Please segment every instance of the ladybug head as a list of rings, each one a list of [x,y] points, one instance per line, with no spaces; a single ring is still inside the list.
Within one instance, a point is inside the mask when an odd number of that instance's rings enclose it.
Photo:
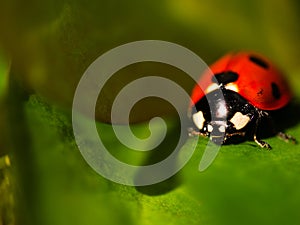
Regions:
[[[220,89],[211,92],[201,99],[195,104],[195,110],[192,114],[192,119],[196,127],[198,128],[200,133],[206,136],[210,136],[210,139],[217,144],[225,143],[229,139],[238,139],[244,136],[249,129],[247,128],[253,125],[254,118],[256,118],[256,111],[254,106],[253,106],[247,101],[234,91],[228,90],[221,86]]]

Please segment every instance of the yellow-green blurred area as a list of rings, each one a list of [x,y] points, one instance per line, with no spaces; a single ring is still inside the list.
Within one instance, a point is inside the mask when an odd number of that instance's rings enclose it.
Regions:
[[[41,225],[65,225],[122,224],[126,225],[193,224],[217,225],[230,224],[300,224],[300,218],[300,146],[284,142],[274,137],[266,139],[273,147],[272,151],[261,150],[252,142],[223,146],[217,158],[209,169],[203,172],[197,170],[206,143],[205,139],[201,139],[191,160],[176,177],[161,184],[140,188],[118,185],[103,178],[91,169],[83,159],[74,141],[71,123],[71,105],[76,86],[87,67],[100,55],[113,48],[132,41],[152,39],[174,42],[190,49],[209,64],[227,52],[234,50],[255,50],[271,58],[284,72],[294,92],[294,110],[281,117],[281,123],[287,120],[286,132],[300,139],[299,111],[300,88],[300,51],[299,44],[300,28],[299,24],[300,3],[296,0],[257,0],[247,1],[231,0],[223,1],[181,0],[107,1],[101,0],[23,1],[12,0],[0,2],[0,180],[0,225]],[[105,133],[103,138],[112,147],[112,151],[120,158],[137,164],[152,161],[151,155],[137,156],[128,149],[122,149],[113,135],[109,123],[109,109],[118,91],[129,82],[142,75],[160,75],[173,78],[189,92],[192,88],[192,84],[181,71],[155,63],[141,64],[121,69],[104,88],[97,105],[97,126]],[[150,110],[143,105],[131,116],[132,122],[139,122],[132,127],[137,136],[148,136],[148,126],[140,122],[150,117],[153,112],[168,117],[169,109],[162,106]],[[171,128],[175,123],[171,116],[167,120]],[[183,149],[190,148],[192,144],[188,140]]]
[[[115,47],[132,41],[148,39],[156,39],[174,42],[182,45],[192,50],[208,63],[212,62],[228,51],[246,49],[258,51],[270,57],[293,79],[292,73],[298,70],[298,64],[299,52],[296,44],[299,36],[298,13],[299,3],[295,1],[251,1],[243,2],[231,0],[226,2],[220,1],[207,1],[187,0],[139,1],[94,1],[90,2],[82,1],[31,1],[27,2],[15,1],[6,1],[1,4],[1,33],[0,38],[5,49],[11,54],[14,59],[15,76],[29,89],[39,93],[56,103],[70,107],[75,88],[84,71],[98,56]],[[119,74],[103,91],[102,103],[97,106],[97,118],[101,121],[109,121],[107,110],[112,102],[120,87],[142,74],[147,73],[148,69],[142,63],[137,69],[133,66]],[[181,85],[189,90],[191,85],[182,80]],[[167,74],[168,69],[156,68],[163,74]],[[139,111],[136,112],[136,120],[141,120]]]

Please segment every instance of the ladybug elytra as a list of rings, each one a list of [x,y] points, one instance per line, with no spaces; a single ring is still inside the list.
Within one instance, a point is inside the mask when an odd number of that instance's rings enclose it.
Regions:
[[[254,140],[260,147],[264,148],[271,149],[270,145],[261,139],[261,131],[265,127],[270,125],[271,118],[270,112],[281,109],[287,105],[291,99],[291,92],[286,81],[279,70],[272,64],[270,60],[257,53],[251,52],[238,52],[236,53],[230,53],[224,56],[212,65],[209,72],[205,72],[201,77],[193,91],[191,97],[194,108],[190,115],[197,129],[192,131],[191,134],[197,134],[205,136],[209,136],[212,141],[218,144],[224,144],[238,142],[245,140]],[[295,143],[295,139],[289,135],[279,132],[278,136],[286,140],[291,140]]]

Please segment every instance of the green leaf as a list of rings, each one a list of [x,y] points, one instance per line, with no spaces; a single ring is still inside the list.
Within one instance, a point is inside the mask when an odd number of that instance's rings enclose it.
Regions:
[[[137,188],[116,184],[105,179],[96,173],[89,167],[80,154],[72,136],[70,118],[67,113],[56,107],[47,104],[39,96],[32,96],[26,105],[27,118],[32,142],[32,154],[35,173],[34,177],[26,178],[33,181],[31,187],[34,193],[31,197],[31,209],[36,217],[36,224],[126,224],[130,225],[167,224],[267,224],[297,224],[300,218],[298,211],[300,203],[300,196],[299,192],[300,182],[299,174],[300,170],[300,146],[284,142],[274,137],[266,140],[275,148],[271,151],[261,149],[253,142],[247,142],[237,145],[223,146],[216,159],[210,167],[203,172],[199,172],[198,168],[207,140],[203,138],[200,139],[195,153],[189,162],[178,175],[160,184]],[[131,128],[142,136],[147,135],[147,126],[137,125]],[[110,133],[110,125],[98,124],[102,130],[109,132],[105,136],[106,140],[116,140]],[[133,156],[129,149],[122,149],[117,142],[115,151],[124,152],[119,155],[126,161],[126,154]],[[288,132],[296,137],[300,137],[300,125],[289,128]],[[183,152],[192,147],[193,140],[189,139],[182,148]],[[136,157],[136,162],[147,159],[147,155],[143,157]],[[114,148],[113,141],[109,145]]]

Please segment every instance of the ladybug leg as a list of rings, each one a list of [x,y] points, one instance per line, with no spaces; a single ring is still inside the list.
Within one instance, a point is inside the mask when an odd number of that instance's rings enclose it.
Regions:
[[[234,133],[226,134],[225,138],[227,139],[229,137],[240,136],[244,137],[246,134],[246,132],[236,132]]]
[[[292,136],[283,132],[278,132],[275,128],[274,122],[273,121],[269,115],[267,113],[268,122],[272,130],[272,133],[282,140],[286,142],[293,142],[291,143],[296,144],[297,142],[296,138],[295,138]]]
[[[265,148],[269,150],[273,149],[272,148],[268,143],[264,141],[259,138],[258,137],[258,131],[259,131],[258,129],[261,122],[262,115],[263,116],[267,116],[269,115],[265,112],[259,110],[258,113],[258,118],[256,120],[255,128],[254,132],[253,139],[261,148]]]
[[[197,131],[194,129],[190,127],[189,129],[188,127],[188,135],[191,137],[200,136],[207,137],[208,135],[199,131]]]
[[[277,134],[277,138],[278,137],[286,142],[290,142],[290,141],[295,144],[297,143],[297,141],[293,136],[286,134],[282,132],[278,132]]]
[[[269,150],[273,149],[272,148],[268,143],[257,138],[256,134],[254,134],[254,140],[261,148],[265,148]]]

